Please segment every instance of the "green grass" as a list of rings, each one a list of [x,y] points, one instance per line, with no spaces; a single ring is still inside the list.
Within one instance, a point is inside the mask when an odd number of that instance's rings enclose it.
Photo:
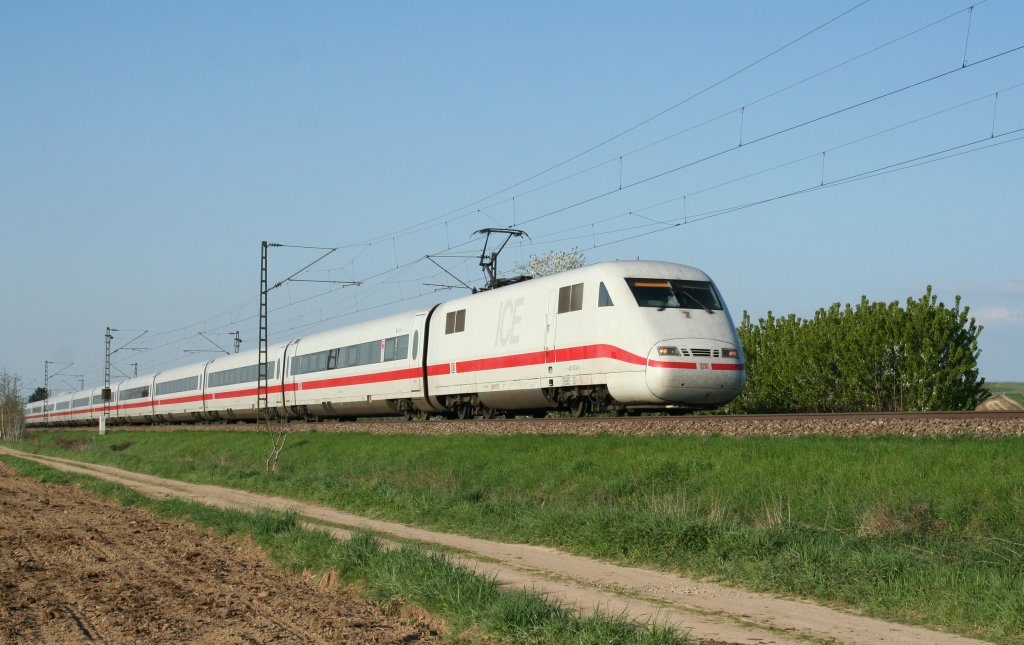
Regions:
[[[421,436],[309,433],[290,437],[278,475],[266,476],[261,464],[270,442],[266,434],[214,432],[116,433],[101,438],[94,433],[40,433],[19,446],[190,481],[213,483],[305,499],[367,515],[500,540],[550,545],[577,553],[733,582],[754,589],[810,597],[902,622],[933,625],[1002,642],[1024,643],[1024,439],[812,437],[790,438],[563,436]],[[61,449],[57,443],[81,440],[81,451]]]
[[[1024,383],[1016,382],[986,382],[985,386],[993,396],[1004,395],[1022,405],[1024,405]]]
[[[346,583],[359,582],[364,596],[384,604],[395,602],[416,604],[447,620],[454,636],[471,634],[474,641],[482,634],[507,643],[605,643],[665,645],[687,643],[687,639],[664,627],[640,625],[618,617],[596,613],[585,617],[532,593],[502,590],[495,581],[453,564],[448,556],[411,545],[386,550],[370,532],[356,532],[351,540],[337,540],[324,531],[304,528],[295,513],[228,511],[182,500],[154,500],[124,487],[88,477],[68,474],[20,459],[0,457],[19,471],[47,483],[64,485],[76,483],[93,493],[131,507],[140,507],[163,517],[189,522],[212,529],[221,536],[248,536],[268,552],[277,565],[294,572],[312,571],[319,574],[331,570],[339,572]]]

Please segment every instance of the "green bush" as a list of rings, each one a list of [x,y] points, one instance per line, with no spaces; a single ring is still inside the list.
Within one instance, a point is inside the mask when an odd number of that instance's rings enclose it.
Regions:
[[[951,309],[938,301],[930,286],[919,300],[908,299],[904,308],[898,303],[869,302],[864,296],[856,306],[836,304],[817,311],[809,321],[792,315],[777,319],[771,312],[754,325],[746,311],[738,331],[746,356],[748,380],[743,394],[727,407],[729,412],[846,412],[960,410],[973,409],[989,395],[977,370],[978,338],[982,329],[969,315],[969,307],[961,308],[959,295]]]

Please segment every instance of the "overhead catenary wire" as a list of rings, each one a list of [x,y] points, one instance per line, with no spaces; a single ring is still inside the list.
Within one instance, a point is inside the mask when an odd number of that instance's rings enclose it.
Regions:
[[[755,171],[697,189],[693,189],[682,195],[676,196],[640,207],[635,207],[626,213],[618,214],[593,222],[550,233],[546,236],[536,236],[535,243],[541,245],[548,243],[551,237],[563,234],[576,229],[582,229],[597,223],[603,223],[631,215],[638,215],[644,211],[664,206],[679,201],[683,201],[684,218],[687,212],[686,205],[687,198],[695,196],[765,174],[837,151],[922,122],[983,101],[995,95],[1008,92],[1024,86],[1024,82],[1020,82],[957,104],[870,133],[836,145]],[[822,177],[819,183],[825,183]],[[994,128],[990,135],[994,136]]]
[[[904,40],[945,22],[987,1],[983,0],[968,7],[964,7],[931,22],[906,32],[901,35],[812,74],[790,84],[748,101],[737,107],[726,110],[704,120],[618,155],[543,184],[518,193],[509,198],[489,203],[486,207],[491,208],[545,189],[619,161],[621,166],[622,160],[661,144],[709,125],[782,94]]]
[[[775,56],[850,14],[872,0],[862,0],[856,4],[780,46],[750,63],[678,101],[672,105],[659,111],[587,148],[524,179],[518,180],[499,190],[450,210],[446,213],[427,219],[414,227],[435,223],[468,208],[472,208],[482,202],[509,191],[560,168],[664,116]],[[388,238],[391,233],[377,237],[369,238],[362,243],[381,241]],[[399,234],[407,229],[401,229],[393,234]]]
[[[772,132],[753,139],[742,145],[743,149],[807,126],[879,101],[984,63],[1024,50],[1024,45],[1019,45],[977,61],[926,78],[833,111]],[[720,150],[695,160],[654,174],[626,185],[619,189],[608,190],[567,205],[522,221],[521,226],[567,211],[619,192],[639,186],[741,149],[738,145]]]

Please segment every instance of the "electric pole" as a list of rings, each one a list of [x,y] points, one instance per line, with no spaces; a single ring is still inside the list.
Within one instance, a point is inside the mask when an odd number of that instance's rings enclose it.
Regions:
[[[46,396],[43,403],[44,417],[44,425],[48,425],[48,418],[49,406],[48,402],[49,396],[49,373],[48,366],[53,361],[44,361],[44,391]]]
[[[271,409],[269,403],[269,373],[268,293],[288,282],[311,282],[335,284],[346,286],[358,285],[362,282],[309,279],[301,279],[296,277],[335,251],[336,248],[289,245],[269,242],[264,240],[261,244],[258,357],[257,410],[258,427],[270,431]],[[297,248],[324,251],[319,257],[284,279],[270,286],[268,280],[268,249],[272,248]],[[272,437],[272,450],[266,461],[266,468],[268,473],[276,472],[276,466],[288,434],[282,422],[281,430]],[[287,367],[283,364],[274,378],[280,378]],[[241,341],[236,333],[236,351]]]
[[[111,342],[113,338],[112,331],[118,331],[107,326],[105,336],[105,357],[104,380],[104,386],[101,395],[103,402],[103,413],[99,421],[99,435],[105,435],[106,431],[106,426],[109,419],[109,406],[111,398],[110,376],[111,364]]]

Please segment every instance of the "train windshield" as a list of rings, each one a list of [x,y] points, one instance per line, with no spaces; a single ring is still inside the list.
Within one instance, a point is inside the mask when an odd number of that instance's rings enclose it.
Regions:
[[[709,312],[723,309],[718,293],[710,281],[639,278],[627,278],[626,280],[639,306],[644,307],[654,307],[661,310],[670,308],[679,309],[703,309]]]

